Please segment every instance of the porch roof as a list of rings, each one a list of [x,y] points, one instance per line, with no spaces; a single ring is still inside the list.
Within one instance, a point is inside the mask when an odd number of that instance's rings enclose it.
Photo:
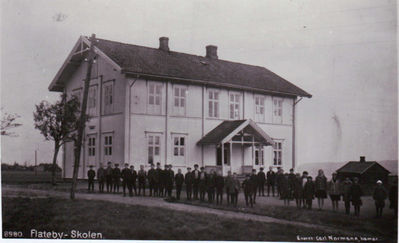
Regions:
[[[234,137],[240,133],[250,134],[253,135],[255,142],[263,144],[267,146],[270,145],[274,145],[273,139],[261,128],[254,122],[250,119],[245,120],[228,120],[224,121],[204,136],[198,141],[198,144],[218,144],[225,143],[231,141]]]

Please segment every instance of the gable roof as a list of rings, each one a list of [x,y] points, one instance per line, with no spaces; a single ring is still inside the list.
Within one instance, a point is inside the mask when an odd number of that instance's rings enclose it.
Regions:
[[[209,132],[198,141],[198,144],[218,144],[225,143],[229,141],[236,135],[240,132],[244,130],[252,134],[256,137],[257,141],[262,143],[266,145],[274,145],[274,142],[271,137],[264,132],[256,123],[249,119],[247,120],[226,120],[219,124],[219,125]]]
[[[165,51],[160,49],[128,44],[102,39],[97,39],[96,46],[102,53],[121,68],[121,71],[127,74],[134,74],[142,76],[157,76],[161,78],[167,78],[185,81],[195,81],[217,86],[225,86],[240,89],[250,89],[255,91],[266,92],[279,95],[283,95],[307,97],[311,98],[311,95],[278,75],[263,67],[210,58],[194,55],[171,51]],[[49,89],[52,91],[57,91],[50,85]],[[83,41],[87,43],[87,38],[82,36]]]
[[[375,161],[362,162],[356,161],[351,161],[349,162],[337,170],[337,172],[344,173],[349,173],[362,174],[366,172],[369,169],[374,166],[378,166],[384,169],[385,170],[389,173],[389,171]]]

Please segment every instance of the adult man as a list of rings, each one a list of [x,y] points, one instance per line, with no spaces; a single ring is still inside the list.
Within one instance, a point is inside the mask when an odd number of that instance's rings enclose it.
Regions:
[[[194,200],[198,200],[199,183],[200,181],[200,171],[198,169],[198,164],[195,164],[194,167],[194,169],[192,173],[193,173],[193,188]]]
[[[222,204],[223,200],[223,195],[224,183],[224,179],[221,173],[221,171],[218,171],[217,175],[215,179],[216,189],[216,201],[217,205]]]
[[[105,180],[106,172],[103,167],[103,165],[104,164],[100,163],[100,166],[98,170],[97,171],[97,178],[99,185],[99,190],[100,192],[104,192],[104,184]]]
[[[208,194],[208,202],[211,203],[213,202],[215,197],[216,177],[216,172],[212,169],[206,179],[206,182]]]
[[[132,164],[130,167],[131,172],[131,176],[130,183],[131,186],[134,191],[134,194],[137,196],[136,182],[137,178],[137,173],[134,169],[134,167]]]
[[[187,173],[185,175],[186,192],[187,196],[187,200],[191,200],[192,198],[192,189],[193,179],[193,175],[191,171],[191,169],[189,166],[187,169]]]
[[[156,182],[155,189],[156,196],[161,196],[161,182],[162,170],[160,166],[160,164],[158,161],[156,165],[157,168],[155,170],[155,178]]]
[[[90,191],[94,192],[94,185],[95,171],[93,169],[93,165],[90,165],[89,168],[90,168],[87,173],[88,179],[88,190],[90,193]]]
[[[199,185],[198,183],[200,194],[200,201],[202,201],[203,202],[205,198],[205,194],[207,189],[206,178],[207,180],[207,175],[204,167],[200,167],[201,170],[199,178]]]
[[[113,172],[112,163],[110,162],[109,161],[107,166],[106,173],[106,179],[107,193],[112,192],[112,187],[113,175],[112,177]]]
[[[144,169],[144,165],[140,165],[140,170],[138,172],[138,193],[139,197],[141,195],[141,191],[143,191],[143,196],[145,196],[145,191],[146,177],[146,173]]]
[[[172,170],[172,166],[170,163],[167,168],[166,179],[166,188],[168,195],[168,197],[171,197],[172,195],[173,186],[174,182],[174,171]]]
[[[262,196],[260,195],[265,196],[264,193],[264,188],[266,180],[266,176],[264,172],[264,168],[262,167],[261,167],[259,172],[258,173],[258,186],[259,194],[257,195]]]
[[[161,196],[166,196],[167,194],[167,184],[168,172],[168,165],[166,164],[165,163],[164,168],[161,172],[160,177],[160,192]]]
[[[267,185],[267,195],[269,198],[270,194],[270,187],[272,190],[273,196],[274,198],[274,187],[276,180],[276,173],[274,173],[272,165],[271,167],[270,165],[269,170],[266,175]]]
[[[129,166],[126,162],[124,165],[124,168],[121,173],[122,181],[123,191],[123,195],[125,198],[126,194],[126,188],[127,186],[130,194],[131,192],[131,188],[129,191],[129,187],[130,183],[129,181],[131,178],[131,173],[132,173],[128,166]]]
[[[151,167],[147,174],[148,178],[150,194],[150,196],[153,196],[153,192],[155,197],[156,180],[156,172],[154,168],[154,166],[151,162]]]
[[[251,184],[253,188],[253,204],[256,204],[256,196],[258,181],[258,177],[256,171],[256,169],[254,169],[253,168],[252,173],[250,177]]]
[[[119,168],[118,169],[119,164],[117,163],[116,162],[115,167],[112,172],[113,180],[114,189],[114,193],[119,193],[120,181],[121,176],[121,172]]]
[[[176,199],[179,200],[180,200],[180,196],[182,188],[184,181],[184,177],[182,173],[181,174],[181,169],[178,169],[178,172],[175,177],[176,191]]]
[[[246,175],[246,179],[243,181],[242,185],[243,191],[244,189],[244,194],[245,198],[246,206],[250,206],[253,207],[253,202],[254,194],[256,194],[256,190],[254,191],[253,192],[254,184],[253,186],[253,181],[251,180],[249,175]]]

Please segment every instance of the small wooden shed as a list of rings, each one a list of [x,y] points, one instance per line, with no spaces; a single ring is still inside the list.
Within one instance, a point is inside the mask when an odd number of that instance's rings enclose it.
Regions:
[[[363,185],[375,185],[377,180],[381,180],[385,186],[388,182],[388,176],[390,172],[382,166],[376,161],[366,161],[365,157],[361,156],[359,161],[350,161],[343,166],[337,170],[337,176],[339,180],[343,180],[348,176],[351,180],[355,177],[359,177],[359,183]]]

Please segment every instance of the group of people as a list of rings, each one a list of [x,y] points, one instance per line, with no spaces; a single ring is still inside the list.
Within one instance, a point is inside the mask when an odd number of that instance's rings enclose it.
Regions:
[[[261,167],[258,174],[254,168],[251,174],[247,175],[241,184],[236,173],[229,172],[225,178],[221,173],[212,169],[208,174],[203,167],[199,168],[196,163],[193,170],[189,167],[184,175],[180,168],[175,175],[171,165],[165,165],[163,170],[158,162],[155,169],[153,163],[149,170],[145,172],[143,164],[137,172],[133,165],[125,164],[123,169],[119,170],[119,165],[108,162],[107,168],[100,167],[96,173],[91,166],[88,172],[88,191],[94,191],[94,182],[96,175],[100,192],[104,192],[105,185],[107,192],[119,193],[120,184],[122,184],[123,196],[141,195],[146,196],[146,186],[149,186],[149,196],[166,197],[172,197],[172,189],[176,189],[176,199],[180,200],[183,187],[185,185],[186,196],[187,200],[199,200],[203,202],[207,200],[210,203],[222,204],[224,192],[227,196],[227,204],[237,206],[239,192],[243,189],[246,205],[252,207],[256,202],[256,196],[265,196],[264,189],[267,185],[267,196],[275,196],[275,189],[277,189],[276,195],[288,206],[291,200],[295,200],[297,208],[312,208],[313,199],[317,198],[319,211],[323,209],[325,200],[329,194],[332,204],[333,210],[337,211],[341,196],[345,206],[345,214],[350,214],[351,202],[354,208],[354,214],[359,217],[363,193],[358,178],[351,179],[347,178],[342,182],[337,179],[337,174],[333,173],[330,182],[325,176],[323,170],[319,170],[315,180],[305,170],[302,174],[296,173],[291,168],[290,173],[285,173],[280,167],[276,173],[271,166],[266,174]],[[388,194],[379,179],[373,195],[375,201],[377,217],[381,216]],[[391,188],[389,194],[392,209],[397,213],[397,186]]]
[[[288,206],[291,200],[295,200],[297,207],[311,209],[312,205],[313,199],[317,198],[318,205],[318,209],[322,210],[324,206],[324,201],[329,194],[332,204],[333,211],[337,211],[341,196],[345,207],[345,213],[350,215],[351,203],[354,208],[354,215],[359,216],[362,203],[361,197],[364,195],[362,188],[357,177],[353,178],[353,182],[350,178],[345,178],[342,182],[337,179],[337,174],[333,173],[330,181],[329,182],[324,174],[323,170],[319,170],[315,180],[305,171],[301,174],[297,173],[295,175],[292,168],[289,173],[284,173],[283,169],[279,169],[277,173],[273,173],[272,166],[267,174],[267,180],[271,179],[273,181],[268,182],[268,193],[269,191],[269,184],[273,185],[276,184],[278,196],[284,201],[284,205]],[[377,180],[375,188],[372,196],[375,202],[376,210],[376,217],[381,217],[383,209],[385,206],[385,200],[389,197],[390,203],[390,208],[394,210],[394,214],[397,215],[397,194],[398,190],[396,182],[389,190],[389,195],[383,184],[381,180]]]

